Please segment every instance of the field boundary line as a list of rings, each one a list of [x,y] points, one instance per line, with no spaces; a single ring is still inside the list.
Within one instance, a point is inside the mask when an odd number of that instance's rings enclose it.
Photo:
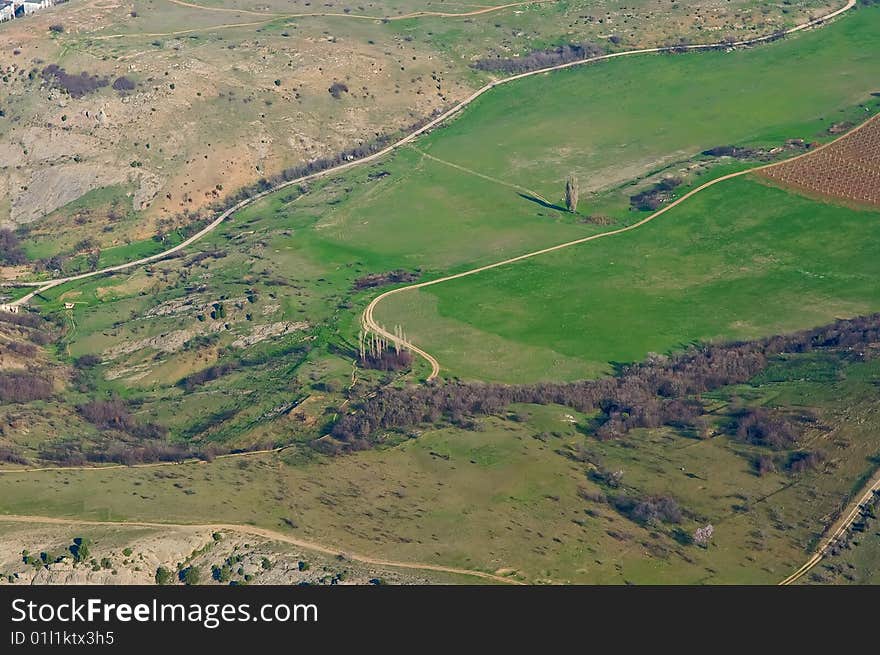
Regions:
[[[475,176],[490,182],[524,193],[545,203],[551,205],[552,203],[538,193],[532,190],[514,183],[504,181],[468,168],[450,161],[445,160],[432,155],[426,151],[420,149],[414,145],[411,145],[412,150],[419,153],[424,157],[432,161],[470,175]]]
[[[290,536],[274,530],[254,526],[222,523],[196,524],[137,521],[105,521],[82,519],[75,519],[25,515],[0,514],[0,522],[15,523],[38,523],[54,525],[81,525],[107,527],[136,527],[166,529],[225,531],[254,535],[271,540],[289,544],[311,551],[368,565],[455,574],[481,578],[507,584],[523,585],[521,581],[481,571],[427,563],[390,560],[356,554],[340,549]]]
[[[370,155],[349,161],[327,169],[279,183],[237,203],[221,213],[209,224],[177,245],[162,252],[133,261],[80,274],[47,281],[34,282],[0,281],[0,286],[35,287],[34,291],[10,303],[14,306],[24,305],[37,295],[62,284],[125,270],[134,267],[159,261],[188,247],[213,231],[230,216],[273,193],[290,186],[322,178],[378,160],[407,144],[456,115],[485,93],[498,86],[533,76],[626,56],[671,52],[708,50],[720,47],[732,47],[753,45],[773,40],[780,35],[788,35],[824,23],[856,6],[856,0],[848,0],[845,6],[824,16],[815,18],[784,31],[735,42],[656,47],[624,51],[591,57],[490,81],[454,106],[397,141]]]

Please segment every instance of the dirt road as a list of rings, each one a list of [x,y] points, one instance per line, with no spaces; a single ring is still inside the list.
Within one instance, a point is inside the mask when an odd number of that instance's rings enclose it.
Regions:
[[[505,584],[525,584],[517,580],[485,572],[427,563],[388,560],[355,554],[336,548],[296,538],[277,531],[251,526],[218,523],[204,524],[181,524],[133,521],[101,521],[32,516],[10,515],[0,515],[0,522],[28,523],[81,526],[102,526],[139,527],[165,529],[225,531],[257,536],[278,542],[287,543],[314,552],[375,566],[447,573],[475,577]]]
[[[497,86],[532,76],[625,56],[668,52],[674,50],[697,50],[758,44],[777,38],[774,33],[756,38],[729,43],[719,43],[685,46],[649,48],[626,51],[593,57],[511,76],[488,83],[453,107],[396,142],[370,155],[319,172],[281,183],[242,201],[221,213],[217,218],[204,228],[181,243],[165,251],[127,263],[73,276],[69,276],[49,281],[27,283],[10,281],[0,283],[4,285],[36,287],[34,291],[11,303],[16,306],[25,304],[38,294],[62,284],[120,271],[161,260],[186,248],[213,231],[234,213],[281,189],[328,176],[377,160],[405,145],[457,114],[482,95]],[[845,6],[825,16],[808,21],[785,31],[787,35],[822,23],[843,13],[855,6],[857,0],[848,0]]]
[[[872,477],[867,484],[864,491],[850,507],[848,512],[842,513],[839,519],[830,526],[813,555],[796,571],[779,583],[781,585],[791,585],[797,581],[820,562],[825,556],[829,549],[849,528],[859,517],[863,507],[876,493],[880,493],[880,469]]]
[[[558,0],[534,0],[484,7],[471,11],[458,13],[450,12],[421,11],[391,16],[377,16],[349,13],[326,12],[278,13],[220,7],[210,7],[178,0],[166,0],[180,6],[212,12],[231,13],[242,15],[261,16],[262,20],[249,22],[223,23],[214,26],[188,29],[162,33],[152,33],[134,32],[92,36],[96,40],[108,40],[132,37],[168,37],[213,30],[262,25],[281,19],[310,18],[339,18],[380,22],[387,22],[427,17],[448,18],[465,18],[521,6],[554,2]]]

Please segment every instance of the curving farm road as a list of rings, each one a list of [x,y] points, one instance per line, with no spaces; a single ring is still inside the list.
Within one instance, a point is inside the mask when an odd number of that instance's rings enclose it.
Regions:
[[[126,263],[76,275],[40,282],[18,282],[12,281],[0,282],[0,285],[35,287],[34,291],[11,303],[13,305],[23,305],[30,301],[35,295],[62,284],[120,271],[161,260],[191,245],[213,231],[234,213],[283,188],[332,175],[379,159],[405,145],[457,114],[482,95],[497,86],[532,76],[625,56],[660,53],[676,50],[696,51],[721,47],[746,46],[765,42],[776,38],[773,33],[759,37],[730,43],[717,43],[670,47],[659,47],[631,50],[588,58],[515,75],[489,82],[453,107],[394,143],[368,156],[347,162],[325,170],[281,183],[242,201],[224,211],[213,221],[204,228],[181,243],[163,252]],[[847,0],[846,5],[836,11],[785,30],[784,34],[790,34],[818,25],[847,11],[856,5],[856,0]],[[416,352],[422,354],[409,344],[405,344]],[[379,332],[388,338],[386,332]]]
[[[183,0],[166,0],[180,6],[207,11],[240,14],[246,14],[269,17],[273,20],[280,18],[320,17],[336,17],[380,21],[393,21],[424,17],[436,17],[447,18],[470,17],[525,5],[554,3],[558,0],[529,0],[499,5],[483,7],[479,9],[460,13],[431,11],[427,10],[392,16],[373,16],[369,15],[335,12],[278,13],[257,11],[223,7],[213,7],[187,2]]]
[[[521,581],[481,571],[433,564],[380,559],[351,553],[347,551],[300,539],[273,530],[255,527],[221,523],[203,524],[181,524],[133,521],[106,521],[71,519],[38,516],[0,515],[0,522],[32,523],[62,525],[78,525],[118,527],[122,526],[167,529],[226,531],[257,536],[271,540],[294,545],[301,548],[333,557],[341,557],[368,565],[445,573],[476,577],[506,584],[523,585]]]

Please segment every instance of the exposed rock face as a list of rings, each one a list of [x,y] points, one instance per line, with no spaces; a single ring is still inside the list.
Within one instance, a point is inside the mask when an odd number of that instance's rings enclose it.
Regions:
[[[75,200],[90,191],[101,187],[124,183],[127,179],[126,172],[96,164],[73,162],[42,168],[33,173],[28,182],[25,190],[13,195],[10,216],[13,223],[24,224],[36,221],[55,210]]]
[[[416,572],[406,572],[358,564],[341,557],[329,557],[250,534],[228,530],[216,532],[204,527],[170,526],[162,529],[119,526],[109,527],[56,525],[35,523],[11,524],[0,522],[0,584],[69,585],[73,584],[156,585],[156,572],[160,566],[170,573],[170,584],[180,584],[178,570],[190,567],[199,568],[199,584],[227,584],[231,582],[255,584],[371,584],[381,580],[393,584],[426,584],[433,580]],[[73,536],[84,537],[90,545],[87,561],[76,563],[69,549]],[[36,563],[25,563],[26,557],[37,559]],[[49,561],[45,564],[39,561],[44,553]]]

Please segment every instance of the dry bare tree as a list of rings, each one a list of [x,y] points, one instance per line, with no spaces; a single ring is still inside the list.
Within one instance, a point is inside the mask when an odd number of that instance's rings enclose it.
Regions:
[[[566,181],[565,194],[565,201],[568,211],[573,213],[577,211],[578,197],[578,183],[574,174],[570,174]]]

